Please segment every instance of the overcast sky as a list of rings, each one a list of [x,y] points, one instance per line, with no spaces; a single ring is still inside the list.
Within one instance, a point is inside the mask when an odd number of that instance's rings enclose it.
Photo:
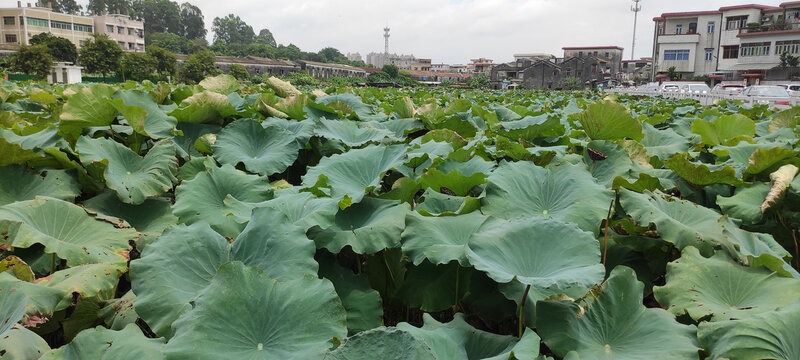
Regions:
[[[383,52],[383,27],[388,24],[391,29],[390,52],[414,55],[421,58],[432,58],[434,63],[467,63],[471,58],[484,57],[500,62],[512,61],[514,53],[543,52],[561,56],[563,46],[615,45],[625,47],[625,59],[630,58],[633,23],[630,0],[361,0],[187,0],[200,7],[203,12],[211,41],[211,24],[214,18],[231,13],[237,14],[257,31],[263,28],[271,29],[278,43],[286,44],[293,43],[305,51],[317,51],[326,46],[335,47],[343,53],[358,52],[363,56],[372,51]],[[654,24],[652,18],[666,12],[705,10],[717,9],[722,6],[753,3],[759,0],[642,0],[637,30],[636,57],[651,56]],[[765,0],[763,4],[776,5],[785,0]]]

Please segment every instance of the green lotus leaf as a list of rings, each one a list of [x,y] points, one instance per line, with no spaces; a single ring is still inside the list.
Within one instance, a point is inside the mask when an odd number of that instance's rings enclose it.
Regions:
[[[644,137],[640,142],[646,149],[648,154],[656,157],[662,160],[666,160],[676,154],[688,151],[691,145],[689,139],[679,134],[670,128],[659,130],[648,123],[643,124]]]
[[[281,97],[287,97],[300,94],[302,93],[293,86],[293,85],[286,81],[281,80],[273,76],[272,76],[265,80],[265,84],[274,90],[277,95]]]
[[[592,175],[598,183],[602,184],[611,185],[616,177],[625,175],[633,169],[634,163],[631,159],[626,151],[620,146],[612,142],[603,140],[590,141],[585,147],[604,154],[607,158],[603,160],[593,161],[588,150],[583,152],[583,159]]]
[[[745,265],[748,265],[755,268],[762,266],[776,273],[781,276],[787,277],[800,278],[800,274],[783,260],[792,258],[787,250],[776,241],[772,235],[746,231],[730,226],[729,222],[726,222],[726,226],[723,232],[723,249],[727,251],[728,255]]]
[[[577,226],[556,220],[539,217],[521,217],[487,229],[475,235],[468,245],[467,254],[469,261],[476,269],[486,272],[488,276],[500,283],[507,283],[515,279],[537,288],[547,288],[554,287],[565,289],[575,285],[590,287],[601,282],[605,272],[604,268],[600,263],[600,250],[596,240],[592,234],[581,230]],[[571,254],[565,259],[561,254]]]
[[[0,288],[0,338],[15,325],[18,321],[22,319],[25,313],[26,303],[25,294],[13,288],[7,287]]]
[[[95,126],[108,126],[114,121],[117,111],[111,103],[111,98],[117,90],[112,87],[104,84],[98,84],[90,87],[83,87],[74,95],[70,96],[66,102],[60,115],[60,122],[59,126],[62,131],[72,134],[77,137],[83,128]]]
[[[436,168],[444,173],[449,173],[455,171],[457,171],[465,176],[471,176],[476,173],[481,173],[487,175],[487,176],[493,172],[497,164],[493,161],[488,161],[476,156],[477,157],[472,157],[468,160],[463,162],[449,159],[436,166],[438,167]]]
[[[347,332],[345,324],[345,311],[330,281],[310,277],[284,282],[279,282],[269,278],[261,270],[247,266],[239,262],[232,262],[221,267],[206,289],[200,292],[195,299],[193,308],[173,324],[175,335],[164,349],[167,359],[215,359],[226,358],[249,359],[305,359],[320,358],[331,346],[332,337],[344,338]]]
[[[171,324],[182,315],[191,309],[190,301],[209,284],[220,266],[229,261],[229,243],[206,224],[201,222],[190,226],[177,226],[165,231],[159,240],[146,247],[139,259],[131,261],[130,270],[132,289],[136,295],[135,304],[135,311],[149,326],[155,334],[169,338],[173,335]]]
[[[794,279],[773,276],[771,271],[763,268],[750,268],[734,263],[725,253],[718,253],[710,258],[704,258],[695,247],[688,247],[683,250],[681,258],[667,265],[666,286],[653,288],[657,300],[676,316],[687,314],[697,321],[709,316],[711,321],[749,318],[754,315],[772,311],[793,304],[800,295],[800,282]]]
[[[800,115],[800,111],[797,107],[793,107],[793,108],[782,111],[778,113],[773,116],[769,123],[768,132],[771,134],[776,132],[783,128],[794,128],[800,124],[800,117],[797,116]]]
[[[58,133],[56,129],[48,127],[42,130],[29,134],[19,135],[13,131],[0,128],[0,166],[4,166],[12,164],[27,164],[31,166],[51,166],[58,164],[44,155],[52,151],[59,151],[59,148],[65,148],[69,146]]]
[[[651,176],[645,173],[640,173],[637,180],[632,183],[621,176],[615,177],[612,183],[612,188],[616,190],[622,188],[638,192],[651,191],[659,190],[664,188],[659,179]]]
[[[234,237],[242,230],[252,208],[251,204],[262,202],[271,199],[270,189],[266,178],[247,174],[234,168],[229,164],[221,167],[211,166],[191,179],[182,183],[174,189],[176,194],[172,212],[184,223],[191,224],[203,221],[209,224],[223,236]],[[236,214],[244,211],[248,214],[244,220]]]
[[[794,304],[778,311],[765,312],[746,319],[701,323],[698,328],[698,337],[701,345],[709,351],[709,359],[795,359],[800,358],[800,340],[797,335],[796,329],[800,324],[800,302],[795,302]]]
[[[680,250],[688,246],[693,246],[699,249],[702,254],[710,256],[713,252],[713,247],[719,243],[723,237],[724,226],[720,220],[723,216],[712,210],[684,200],[679,200],[669,195],[647,192],[640,194],[627,190],[620,190],[620,202],[626,212],[634,218],[639,225],[646,226],[651,223],[655,224],[659,235],[664,240],[674,244]]]
[[[122,297],[104,302],[100,305],[104,305],[97,314],[111,330],[121,330],[130,324],[134,324],[139,318],[135,311],[134,305],[135,295],[132,291],[128,290]]]
[[[207,90],[227,95],[234,92],[240,88],[240,84],[238,80],[232,76],[228,74],[222,74],[220,75],[206,78],[199,82],[200,86]]]
[[[29,149],[23,149],[20,145],[9,142],[5,137],[4,129],[0,128],[0,166],[5,166],[15,164],[24,164],[29,161],[34,160],[39,160],[44,158],[44,155]]]
[[[268,176],[277,173],[281,173],[293,163],[298,156],[301,145],[296,142],[292,133],[285,129],[275,126],[264,127],[260,124],[249,119],[240,119],[228,125],[216,136],[216,140],[212,146],[214,156],[220,163],[234,165],[242,162],[248,171]]]
[[[416,110],[414,105],[412,101],[408,96],[401,97],[403,98],[398,98],[394,103],[393,109],[398,118],[412,118],[415,116]]]
[[[346,246],[351,246],[353,251],[359,254],[372,254],[387,248],[400,247],[400,236],[405,226],[405,215],[410,209],[409,205],[391,200],[385,200],[374,198],[364,198],[360,203],[354,204],[346,209],[338,212],[335,217],[333,225],[324,230],[317,226],[308,230],[308,237],[314,241],[318,248],[324,248],[334,253],[338,253]]]
[[[68,296],[63,290],[52,288],[42,284],[38,284],[21,280],[16,278],[9,272],[0,273],[0,289],[12,289],[25,296],[25,313],[29,315],[38,313],[48,315],[63,308],[57,308],[61,300]]]
[[[125,118],[130,126],[138,133],[155,139],[168,138],[174,135],[177,122],[176,118],[168,115],[153,99],[149,93],[135,90],[120,90],[111,102],[115,109],[121,113]]]
[[[327,179],[326,185],[330,188],[330,197],[339,200],[349,197],[353,203],[359,202],[367,192],[379,185],[381,178],[385,172],[398,165],[406,153],[406,145],[383,146],[378,144],[361,149],[353,150],[321,159],[317,166],[309,167],[307,173],[303,177],[303,186],[312,187],[319,182],[321,175]]]
[[[259,205],[272,208],[281,212],[289,219],[289,221],[305,230],[317,226],[324,229],[329,227],[333,222],[334,217],[339,210],[336,199],[326,198],[318,198],[311,194],[306,192],[300,192],[300,193],[284,191],[285,192],[278,192],[276,197]]]
[[[434,168],[435,169],[429,169],[420,177],[419,182],[423,188],[430,188],[441,192],[441,188],[446,188],[450,190],[458,196],[466,196],[473,188],[486,182],[486,175],[479,173],[474,173],[469,176],[466,176],[457,171],[453,171],[446,173]]]
[[[37,284],[44,285],[62,292],[66,294],[56,307],[58,309],[62,309],[68,307],[74,300],[73,298],[74,294],[79,294],[81,298],[90,298],[98,296],[109,298],[113,297],[121,274],[126,270],[124,264],[106,263],[88,264],[80,265],[57,271],[46,278],[40,279]]]
[[[692,184],[700,186],[705,186],[715,184],[728,184],[737,186],[743,183],[737,176],[736,171],[733,167],[727,165],[710,165],[692,162],[688,158],[688,153],[677,154],[663,163],[685,180]]]
[[[42,355],[50,350],[50,348],[46,341],[37,334],[26,328],[21,326],[17,326],[0,336],[0,348],[3,353],[3,359],[16,360],[40,359]]]
[[[613,270],[595,298],[588,300],[581,305],[568,301],[540,301],[537,305],[537,316],[536,327],[545,344],[558,356],[565,357],[569,352],[574,351],[573,358],[585,359],[699,359],[695,326],[679,324],[670,313],[661,309],[648,309],[642,304],[643,284],[637,280],[634,271],[625,267],[618,267]]]
[[[577,224],[581,229],[598,233],[602,220],[606,218],[612,198],[611,191],[596,183],[589,172],[583,166],[560,166],[546,169],[527,162],[503,163],[489,176],[485,199],[481,201],[484,214],[505,218],[513,218],[521,216],[540,216]]]
[[[35,200],[17,202],[0,207],[0,220],[7,221],[16,225],[8,234],[7,243],[13,247],[26,248],[38,243],[45,246],[45,252],[52,253],[67,261],[68,266],[99,262],[124,263],[128,261],[128,253],[131,247],[128,242],[137,239],[137,233],[131,229],[117,228],[112,224],[95,219],[79,206],[60,200],[38,196]]]
[[[721,116],[712,121],[702,120],[698,119],[691,123],[691,129],[692,132],[701,136],[701,142],[706,145],[712,146],[723,145],[736,145],[740,140],[752,138],[755,134],[755,123],[751,119],[744,115],[740,114],[735,115],[727,115]]]
[[[798,151],[777,147],[775,148],[767,149],[760,148],[755,150],[748,161],[748,166],[744,173],[749,174],[759,174],[769,170],[774,171],[787,160],[794,158],[798,155]]]
[[[394,297],[401,300],[405,306],[414,309],[419,309],[426,312],[438,312],[453,308],[458,305],[460,301],[468,292],[473,269],[468,267],[463,269],[457,262],[441,265],[435,265],[425,261],[417,266],[409,267],[405,273],[404,279],[394,293]]]
[[[500,123],[502,130],[502,135],[511,139],[523,139],[528,141],[532,141],[537,138],[542,137],[556,137],[564,135],[566,129],[560,120],[560,116],[552,114],[544,114],[537,116],[526,116],[520,120],[510,121]]]
[[[402,245],[403,253],[410,258],[414,265],[419,265],[425,258],[435,265],[446,264],[456,259],[462,266],[469,266],[466,254],[467,246],[475,234],[483,230],[491,228],[499,224],[500,220],[482,215],[479,211],[459,216],[435,217],[423,216],[416,212],[409,212],[406,216],[406,227],[402,234]]]
[[[437,359],[428,345],[424,341],[413,336],[409,332],[396,328],[388,328],[383,327],[360,333],[345,340],[339,347],[325,355],[324,360],[366,360],[373,359],[396,360],[433,360]]]
[[[463,197],[451,196],[427,189],[419,199],[420,203],[415,206],[415,210],[425,216],[452,216],[471,213],[481,207],[481,203],[478,198],[470,197]]]
[[[137,326],[132,324],[119,331],[109,330],[101,326],[80,332],[72,342],[60,348],[52,350],[41,357],[42,360],[70,360],[95,359],[116,359],[123,360],[146,359],[160,360],[165,358],[161,352],[164,347],[164,339],[148,339]]]
[[[33,282],[35,279],[35,275],[30,267],[27,263],[17,256],[11,255],[0,260],[0,273],[8,271],[14,275],[17,279],[29,282]]]
[[[137,247],[140,251],[148,244],[160,236],[163,231],[177,223],[178,219],[172,212],[172,205],[170,199],[164,198],[150,198],[138,205],[127,204],[120,201],[116,195],[109,190],[81,203],[87,210],[98,213],[98,217],[105,215],[118,219],[108,219],[114,223],[119,223],[122,219],[142,235],[137,242]]]
[[[729,197],[717,196],[717,204],[725,215],[742,220],[744,225],[752,225],[761,222],[763,214],[760,208],[770,189],[770,185],[763,183],[757,183],[748,187],[738,187],[733,196]]]
[[[734,146],[729,146],[719,145],[709,149],[711,153],[722,159],[727,158],[738,164],[745,166],[745,167],[749,165],[750,158],[756,150],[761,149],[767,150],[782,147],[790,150],[791,146],[787,144],[775,143],[750,143],[746,141],[741,141]]]
[[[467,144],[467,140],[462,137],[457,133],[449,129],[436,129],[430,131],[423,135],[421,139],[423,143],[431,141],[438,142],[445,142],[450,143],[453,147],[455,149],[461,148]]]
[[[4,174],[0,179],[0,206],[19,201],[31,200],[36,196],[46,196],[63,200],[71,201],[80,194],[80,187],[76,180],[65,170],[46,169],[39,173],[29,170],[24,167],[16,165],[12,165],[6,167],[0,168],[0,173]]]
[[[370,142],[380,142],[386,138],[394,139],[394,135],[392,132],[382,129],[347,120],[328,120],[324,118],[316,121],[316,128],[314,132],[317,136],[341,141],[346,145],[351,147],[360,146]]]
[[[170,190],[177,180],[175,176],[177,169],[177,160],[175,156],[175,145],[170,141],[160,141],[153,146],[143,158],[125,146],[110,139],[94,139],[82,136],[78,141],[76,147],[82,162],[86,166],[96,163],[103,169],[103,176],[109,189],[114,190],[123,202],[131,204],[142,204],[147,198],[161,195]]]
[[[628,138],[639,141],[643,139],[642,126],[640,121],[632,117],[627,109],[623,106],[614,102],[608,101],[602,101],[587,106],[584,112],[573,115],[582,126],[588,137],[593,140],[614,140]]]
[[[275,109],[285,114],[290,118],[296,120],[303,120],[307,118],[305,110],[305,105],[310,101],[307,95],[303,94],[295,95],[282,99],[273,105]]]
[[[353,334],[378,327],[383,324],[383,315],[382,300],[379,293],[370,287],[369,282],[363,274],[355,274],[350,270],[338,265],[333,257],[320,259],[319,272],[320,277],[330,280],[333,284],[337,294],[340,298],[346,311],[348,333]]]
[[[436,359],[478,359],[489,360],[514,359],[534,359],[539,355],[540,339],[532,330],[526,330],[521,339],[509,336],[499,335],[476,329],[466,322],[463,313],[456,313],[452,321],[445,323],[440,323],[428,314],[423,315],[424,325],[420,328],[404,323],[397,324],[397,328],[411,333],[414,337],[422,340],[429,345]]]
[[[220,124],[224,123],[224,119],[235,114],[236,110],[231,104],[227,96],[216,92],[208,91],[204,91],[192,95],[181,102],[179,107],[171,111],[169,115],[175,117],[178,122]]]
[[[197,140],[207,134],[215,134],[219,132],[221,128],[217,125],[207,124],[199,124],[183,122],[178,124],[176,128],[182,134],[172,137],[173,142],[175,142],[177,150],[179,156],[185,159],[204,156],[194,147]]]

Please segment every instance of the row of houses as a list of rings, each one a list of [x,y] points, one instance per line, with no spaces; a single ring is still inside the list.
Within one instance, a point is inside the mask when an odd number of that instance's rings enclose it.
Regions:
[[[127,15],[113,14],[98,16],[88,16],[58,13],[53,11],[49,8],[41,6],[32,6],[28,2],[26,7],[22,7],[22,2],[18,0],[16,8],[0,8],[0,16],[3,20],[0,24],[0,48],[14,51],[20,44],[29,45],[33,36],[42,33],[50,33],[56,36],[68,39],[79,49],[91,38],[94,33],[106,34],[126,51],[145,52],[144,29],[143,22],[130,19]]]
[[[781,54],[786,53],[792,56],[800,56],[800,1],[783,2],[776,6],[755,4],[732,6],[711,10],[665,13],[654,19],[653,58],[652,77],[665,78],[670,69],[684,77],[707,76],[713,79],[749,81],[755,83],[765,80],[784,80],[790,77],[786,68],[781,66]]]
[[[300,60],[295,61],[285,60],[279,60],[253,56],[249,56],[240,58],[234,57],[216,56],[215,63],[215,67],[226,73],[231,64],[238,64],[244,66],[251,76],[260,76],[264,75],[277,76],[287,76],[292,73],[303,71],[316,78],[322,79],[334,77],[366,77],[367,73],[364,69],[356,67],[340,64],[334,64]],[[185,55],[177,55],[177,59],[179,66],[189,57]]]

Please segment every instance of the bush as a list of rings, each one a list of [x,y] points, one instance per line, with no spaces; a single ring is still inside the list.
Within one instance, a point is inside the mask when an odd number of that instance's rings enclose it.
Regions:
[[[120,76],[125,80],[135,80],[139,81],[152,78],[152,76],[156,71],[157,61],[151,56],[145,53],[125,53],[120,62],[120,70],[117,75]]]
[[[49,51],[46,45],[19,45],[18,51],[12,55],[10,61],[12,70],[18,72],[34,76],[38,79],[44,79],[51,73],[54,60]]]
[[[295,86],[315,86],[319,84],[319,81],[305,72],[295,72],[286,77],[281,78],[286,81],[288,81]]]
[[[229,74],[238,80],[242,81],[246,81],[250,80],[250,75],[246,68],[242,65],[238,64],[231,64],[227,70],[228,74]]]
[[[181,68],[180,75],[181,81],[188,83],[197,83],[207,76],[212,76],[217,75],[221,72],[215,67],[215,56],[210,50],[201,50],[189,56],[187,60],[183,64]]]
[[[468,84],[469,87],[475,89],[479,89],[488,88],[489,86],[489,81],[488,77],[484,74],[480,73],[475,75],[471,78],[469,79]]]
[[[103,78],[109,74],[117,72],[120,66],[120,62],[123,52],[118,43],[112,40],[105,34],[94,34],[92,39],[89,39],[81,48],[79,57],[81,65],[85,68],[86,72],[92,74],[102,74]]]
[[[145,52],[155,60],[155,69],[162,77],[173,76],[177,73],[177,60],[175,55],[169,51],[160,47],[153,45],[148,45]]]

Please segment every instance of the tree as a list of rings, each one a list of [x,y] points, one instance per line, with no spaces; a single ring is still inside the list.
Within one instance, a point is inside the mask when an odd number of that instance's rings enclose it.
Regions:
[[[489,80],[486,74],[480,73],[479,74],[475,74],[472,78],[469,79],[468,84],[469,87],[475,89],[487,88],[489,85]]]
[[[204,26],[204,18],[201,10],[196,6],[189,3],[184,3],[180,5],[180,15],[181,35],[189,39],[205,38],[207,31]]]
[[[27,45],[21,44],[16,53],[12,55],[11,62],[11,69],[14,71],[34,76],[38,79],[44,79],[51,73],[54,60],[50,54],[47,46],[42,44],[36,45]]]
[[[345,64],[349,62],[346,56],[342,54],[339,50],[331,47],[325,47],[317,53],[321,56],[323,62],[332,63]]]
[[[107,34],[93,34],[93,38],[89,39],[80,50],[79,59],[81,64],[85,69],[87,73],[100,74],[105,77],[109,74],[113,73],[119,68],[121,59],[123,52],[120,46],[114,41],[109,38]]]
[[[580,79],[576,77],[568,77],[563,80],[562,88],[565,90],[578,90],[583,88],[583,85]]]
[[[223,18],[216,17],[213,21],[212,26],[212,30],[214,33],[214,41],[221,41],[227,44],[236,43],[250,44],[254,41],[255,35],[252,27],[239,18],[239,16],[230,14]]]
[[[130,0],[90,0],[86,8],[92,15],[102,15],[110,13],[130,13],[133,8]]]
[[[255,38],[255,43],[269,45],[273,47],[276,47],[277,45],[273,35],[270,30],[266,29],[262,29],[259,33]]]
[[[295,60],[300,59],[302,52],[298,47],[292,44],[287,45],[289,46],[279,45],[277,49],[276,56],[278,59]]]
[[[154,45],[162,48],[174,53],[189,54],[194,52],[198,46],[194,42],[194,40],[190,40],[180,35],[169,33],[149,33],[145,35],[145,41],[148,47]]]
[[[81,12],[82,6],[77,4],[75,0],[50,0],[48,3],[54,12],[69,14],[77,14]]]
[[[76,46],[66,38],[58,37],[48,33],[39,33],[30,38],[30,45],[37,45],[39,44],[46,45],[54,59],[58,61],[69,62],[74,63],[77,59],[78,54]]]
[[[230,75],[239,80],[250,80],[250,75],[246,68],[242,65],[238,64],[229,65],[227,70]]]
[[[120,62],[120,69],[119,74],[122,75],[123,79],[131,79],[140,81],[149,78],[156,70],[156,60],[151,56],[145,53],[125,53]]]
[[[671,80],[675,80],[679,78],[679,75],[677,71],[675,66],[673,66],[669,68],[667,74],[669,79]]]
[[[183,64],[180,71],[180,76],[182,81],[188,83],[197,83],[207,76],[211,76],[219,74],[219,70],[215,66],[215,56],[210,50],[201,50],[189,56],[187,60]]]
[[[177,60],[174,54],[160,47],[153,45],[148,45],[145,52],[155,60],[155,71],[163,77],[168,76],[174,76],[177,71]]]
[[[381,71],[387,74],[391,78],[397,78],[399,73],[399,70],[397,66],[392,64],[386,64],[388,65],[384,65]]]
[[[179,35],[183,33],[183,29],[181,25],[181,9],[177,3],[169,0],[133,0],[132,8],[135,18],[144,22],[144,28],[146,33],[154,33],[167,32]]]

